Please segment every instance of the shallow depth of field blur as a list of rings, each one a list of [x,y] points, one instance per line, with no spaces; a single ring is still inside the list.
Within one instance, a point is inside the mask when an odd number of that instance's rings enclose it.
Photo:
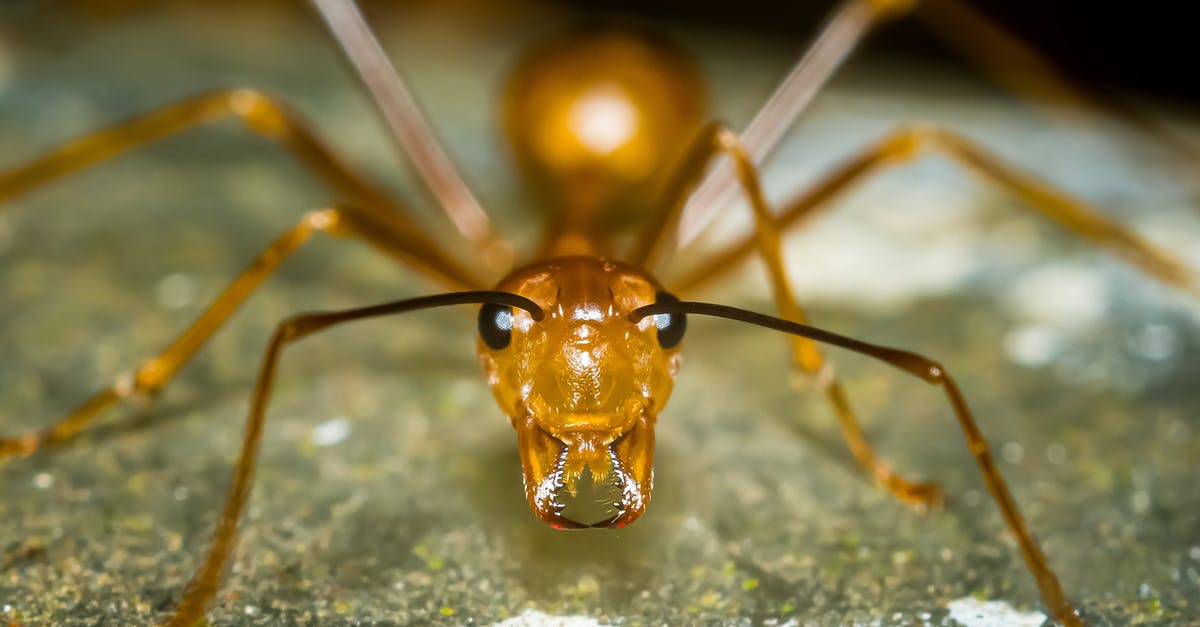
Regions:
[[[476,624],[570,616],[579,624],[1041,624],[1040,600],[939,392],[875,362],[831,351],[872,441],[902,474],[942,482],[948,504],[930,515],[916,514],[870,483],[843,445],[832,413],[811,385],[789,373],[787,342],[772,332],[714,320],[692,320],[675,393],[659,420],[654,499],[642,521],[619,531],[556,532],[534,519],[523,498],[516,440],[478,371],[472,317],[446,309],[353,325],[306,340],[287,351],[270,414],[259,470],[234,562],[210,617],[214,624]],[[817,325],[875,342],[921,351],[945,363],[960,381],[1024,513],[1083,618],[1095,625],[1200,623],[1200,300],[1163,286],[1032,214],[1014,199],[937,157],[873,178],[786,241],[793,284]],[[165,344],[267,243],[302,213],[334,199],[280,149],[228,122],[180,135],[0,207],[0,434],[42,427]],[[297,311],[348,307],[427,293],[431,286],[358,243],[321,240],[287,263],[151,408],[118,410],[70,446],[0,465],[0,619],[26,625],[151,624],[175,604],[206,546],[223,500],[260,354],[276,321]],[[394,152],[364,94],[313,14],[285,3],[16,2],[0,5],[0,169],[7,169],[58,143],[127,116],[207,89],[253,85],[294,105],[351,161],[404,195],[434,232],[449,232]],[[912,24],[849,62],[763,170],[769,197],[782,202],[837,162],[902,123],[933,122],[964,133],[1000,156],[1090,202],[1200,269],[1200,138],[1193,95],[1116,76],[1102,89],[1152,121],[1170,142],[1115,118],[1024,101],[933,44],[909,42],[922,27]],[[368,4],[368,16],[484,204],[527,251],[539,226],[498,130],[495,106],[502,76],[525,45],[596,10],[566,5],[449,3],[443,6]],[[742,127],[796,57],[816,23],[784,29],[691,15],[626,16],[678,38],[709,76],[714,115]],[[700,297],[767,312],[774,308],[759,264],[753,261]],[[701,240],[715,246],[749,227],[748,213],[734,203]]]

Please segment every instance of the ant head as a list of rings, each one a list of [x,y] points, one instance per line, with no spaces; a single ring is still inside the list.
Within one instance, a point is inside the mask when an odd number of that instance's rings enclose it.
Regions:
[[[629,318],[634,309],[670,298],[650,276],[628,265],[585,257],[565,257],[542,262],[520,270],[501,282],[497,289],[529,298],[544,310],[544,318],[536,322],[528,312],[501,305],[484,305],[480,311],[479,354],[495,397],[518,431],[527,496],[536,514],[551,525],[565,528],[587,526],[562,516],[562,494],[575,495],[577,481],[587,469],[595,485],[612,479],[617,514],[597,525],[623,526],[641,514],[648,500],[652,481],[653,426],[672,389],[685,320],[681,315],[648,316],[636,322]]]

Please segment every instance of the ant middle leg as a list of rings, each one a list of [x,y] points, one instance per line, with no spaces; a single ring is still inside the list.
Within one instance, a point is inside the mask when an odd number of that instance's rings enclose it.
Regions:
[[[125,400],[155,396],[172,380],[177,373],[214,334],[227,322],[229,318],[280,264],[317,233],[361,236],[353,222],[343,221],[345,214],[341,208],[328,208],[307,213],[298,223],[275,240],[213,300],[201,315],[163,350],[136,369],[95,394],[63,418],[41,430],[11,437],[0,437],[0,460],[13,456],[27,456],[44,447],[64,442],[88,426],[103,411]]]
[[[468,271],[408,217],[406,207],[350,168],[290,110],[255,90],[237,89],[199,95],[161,108],[76,139],[26,163],[0,173],[0,203],[21,196],[92,165],[111,159],[129,150],[196,126],[231,116],[239,117],[251,131],[280,142],[287,150],[349,202],[336,208],[312,212],[275,240],[210,305],[200,317],[159,354],[87,400],[67,415],[43,430],[0,439],[0,459],[16,455],[28,455],[45,446],[65,441],[86,427],[104,410],[126,399],[156,395],[276,267],[316,232],[355,236],[425,276],[452,289],[479,287],[485,283]]]
[[[88,426],[103,411],[125,400],[156,396],[178,371],[227,320],[230,316],[278,265],[317,232],[330,232],[337,227],[339,213],[335,208],[307,213],[298,224],[277,238],[232,282],[209,305],[201,315],[163,350],[130,373],[119,377],[110,385],[96,393],[64,417],[41,430],[10,437],[0,437],[0,460],[12,456],[27,456],[45,447],[66,441]]]
[[[1100,210],[1009,164],[967,138],[952,131],[934,126],[899,127],[843,162],[800,195],[787,202],[771,219],[781,231],[812,217],[840,195],[885,167],[909,163],[926,154],[937,153],[1016,196],[1030,209],[1053,221],[1105,251],[1120,257],[1146,274],[1170,286],[1192,293],[1200,293],[1200,275],[1177,257],[1145,239],[1127,227],[1103,215]],[[722,276],[758,250],[759,234],[752,233],[711,254],[704,263],[680,276],[673,282],[681,290],[692,290]]]

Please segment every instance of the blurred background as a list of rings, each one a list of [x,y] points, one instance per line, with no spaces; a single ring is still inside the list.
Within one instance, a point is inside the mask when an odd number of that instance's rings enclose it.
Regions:
[[[1187,6],[1171,2],[1128,3],[1067,0],[1052,2],[993,0],[974,0],[965,3],[1041,52],[1069,76],[1104,90],[1134,89],[1194,102],[1200,97],[1200,83],[1187,70],[1196,56]],[[666,19],[803,38],[810,35],[813,25],[822,20],[832,2],[775,2],[759,0],[731,3],[709,0],[687,3],[686,9],[677,3],[658,0],[642,2],[581,0],[564,4],[597,9],[614,9]],[[906,20],[892,25],[873,38],[869,48],[877,54],[899,54],[953,64],[967,71],[961,56],[954,54],[918,20]]]
[[[1109,93],[1132,89],[1193,102],[1200,98],[1200,84],[1189,71],[1195,58],[1189,7],[1177,2],[1126,3],[1065,0],[1050,3],[1033,1],[973,0],[967,4],[1006,30],[1030,44],[1070,76]],[[552,5],[556,8],[655,18],[676,23],[747,31],[804,41],[829,11],[832,1],[789,2],[750,0],[733,4],[719,0],[701,0],[685,3],[656,0],[559,0],[541,3],[524,1],[499,4],[470,0],[456,0],[436,3],[460,11],[519,11],[540,5]],[[963,66],[962,57],[949,53],[944,41],[934,37],[918,21],[904,20],[873,37],[868,48],[879,54],[899,54]],[[189,0],[148,3],[144,0],[7,0],[5,10],[19,14],[40,12],[47,7],[58,7],[98,19],[113,18],[153,6],[190,4]],[[401,6],[419,4],[413,0],[366,0],[361,4],[377,16]],[[308,10],[304,3],[285,0],[275,3],[296,10]],[[206,5],[237,4],[218,1]]]

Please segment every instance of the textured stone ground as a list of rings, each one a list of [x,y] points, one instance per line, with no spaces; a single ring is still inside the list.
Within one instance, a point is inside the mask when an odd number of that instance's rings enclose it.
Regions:
[[[973,596],[1032,612],[1041,607],[1032,580],[1012,546],[939,394],[884,367],[842,354],[836,358],[873,439],[900,470],[942,481],[950,498],[944,511],[918,516],[870,485],[845,451],[827,407],[785,372],[785,344],[774,334],[715,321],[693,321],[676,394],[660,419],[655,498],[645,518],[622,531],[561,533],[538,524],[523,501],[515,440],[477,372],[469,316],[429,312],[341,329],[289,349],[270,416],[260,469],[236,559],[211,618],[215,624],[486,624],[512,617],[587,616],[601,623],[951,624],[950,603]],[[1028,519],[1082,614],[1094,625],[1200,623],[1200,303],[1179,296],[1019,211],[1006,197],[935,161],[898,171],[866,187],[789,248],[798,288],[814,305],[814,320],[834,330],[928,352],[957,373]],[[9,434],[42,425],[167,341],[274,234],[329,196],[275,149],[227,124],[164,143],[0,209],[0,431]],[[221,502],[259,356],[275,320],[298,310],[349,306],[420,293],[427,288],[355,243],[317,242],[285,267],[151,409],[119,411],[78,444],[0,467],[0,618],[28,625],[150,624],[175,602],[206,544]],[[284,95],[361,164],[409,190],[363,100],[311,18],[257,11],[148,13],[103,23],[39,12],[29,2],[0,10],[0,168],[109,120],[206,88],[249,84]],[[902,121],[941,120],[1097,203],[1200,266],[1200,198],[1184,167],[1114,124],[1034,113],[983,86],[889,66],[857,64],[800,127],[767,177],[776,194],[795,189],[826,165]],[[483,197],[523,239],[534,224],[494,131],[489,107],[499,76],[519,45],[560,18],[519,15],[482,24],[417,15],[382,30]],[[712,73],[721,116],[738,123],[788,61],[788,42],[754,42],[718,33],[683,33]],[[770,310],[754,267],[703,297]]]

